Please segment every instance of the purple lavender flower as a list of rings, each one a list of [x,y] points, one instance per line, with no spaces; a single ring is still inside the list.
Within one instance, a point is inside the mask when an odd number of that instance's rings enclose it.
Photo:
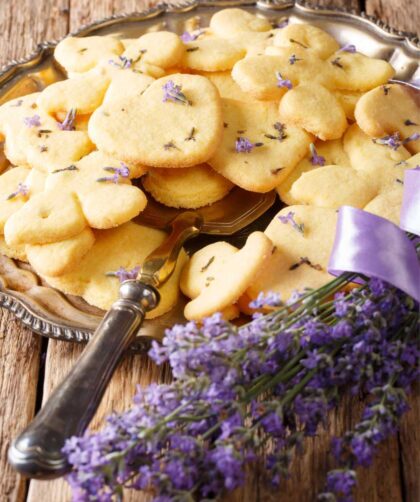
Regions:
[[[190,105],[190,102],[182,92],[182,85],[176,85],[172,80],[168,80],[162,87],[163,91],[164,91],[163,102],[169,101],[181,103],[185,105]]]
[[[298,224],[294,218],[295,213],[293,211],[289,211],[287,215],[285,216],[281,215],[277,218],[284,224],[289,224],[297,231],[303,235],[304,233],[304,224],[302,223]]]
[[[355,53],[356,51],[357,50],[355,45],[351,44],[344,44],[338,51],[338,52],[342,52]]]
[[[388,135],[382,138],[374,139],[372,140],[374,143],[390,147],[392,150],[396,150],[400,147],[402,143],[398,132],[396,132],[391,135]]]
[[[416,132],[411,135],[403,140],[402,143],[404,145],[412,141],[418,141],[416,140],[420,139],[420,133]]]
[[[106,171],[111,172],[114,174],[112,176],[99,178],[95,181],[102,182],[112,182],[116,184],[119,183],[120,179],[123,178],[129,178],[130,173],[130,169],[129,168],[124,162],[120,162],[120,168],[110,167],[106,167],[102,168]]]
[[[235,145],[235,149],[237,153],[251,153],[252,151],[255,147],[259,147],[263,145],[262,143],[253,143],[248,139],[245,137],[238,137],[236,140]]]
[[[309,149],[310,147],[311,158],[310,158],[312,166],[313,165],[324,166],[326,162],[325,158],[322,156],[318,155],[315,145],[311,142]]]
[[[269,292],[265,294],[261,291],[258,296],[255,300],[251,301],[249,305],[251,309],[259,309],[263,308],[267,306],[272,307],[277,307],[281,305],[280,294],[273,292]]]
[[[17,190],[9,195],[7,196],[6,200],[10,200],[15,198],[20,195],[25,197],[26,196],[29,194],[29,188],[26,184],[19,182],[18,185]]]
[[[301,61],[302,60],[301,58],[297,58],[295,54],[292,54],[289,59],[289,64],[294,65],[297,61]]]
[[[327,491],[319,496],[319,500],[328,501],[352,502],[352,492],[356,482],[356,474],[352,469],[344,470],[339,470],[329,471],[327,479]]]
[[[112,277],[117,277],[121,283],[128,280],[135,280],[137,277],[138,273],[140,269],[140,266],[137,266],[132,269],[128,270],[123,267],[121,267],[116,271],[107,272],[106,275]]]
[[[39,127],[41,126],[40,117],[38,114],[36,114],[31,117],[24,117],[23,121],[25,125],[26,126],[30,128],[35,127]]]
[[[118,68],[123,69],[128,69],[132,67],[133,61],[133,60],[124,56],[118,56],[119,61],[116,61],[112,59],[108,60],[108,64],[109,64]]]
[[[199,29],[192,32],[185,31],[180,37],[183,42],[186,43],[194,41],[201,35],[205,32],[203,31],[205,30]]]
[[[283,79],[283,78],[280,72],[276,71],[275,73],[277,81],[277,87],[281,88],[284,87],[290,90],[293,86],[290,80],[288,79]]]
[[[74,124],[76,117],[76,109],[72,108],[67,113],[63,122],[58,122],[58,126],[60,130],[67,131],[71,131],[75,130],[75,126]]]
[[[420,165],[416,165],[413,169],[414,170],[419,171],[420,169]]]

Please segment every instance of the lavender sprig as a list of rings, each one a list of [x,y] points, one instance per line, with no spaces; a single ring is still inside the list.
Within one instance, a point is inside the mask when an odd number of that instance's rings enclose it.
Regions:
[[[106,276],[113,277],[117,277],[121,283],[128,280],[135,280],[137,277],[140,270],[140,266],[137,266],[132,269],[128,270],[123,267],[119,267],[119,269],[115,271],[111,271],[106,273]]]
[[[81,501],[108,501],[124,487],[152,491],[155,501],[172,500],[214,499],[224,491],[243,485],[246,465],[258,458],[258,450],[269,442],[273,446],[265,467],[273,483],[278,484],[287,474],[293,452],[303,449],[305,436],[313,436],[325,421],[328,410],[337,405],[340,396],[347,387],[354,393],[365,392],[377,400],[369,404],[355,442],[348,436],[359,456],[365,449],[359,438],[370,438],[375,432],[374,415],[383,416],[381,405],[397,413],[404,411],[405,394],[398,391],[398,399],[388,399],[390,388],[405,390],[418,376],[418,306],[409,297],[377,280],[350,292],[337,294],[334,301],[327,299],[355,277],[351,274],[344,274],[318,290],[305,293],[293,305],[284,305],[274,312],[239,328],[225,322],[219,313],[205,320],[201,326],[191,322],[167,331],[162,345],[155,343],[149,355],[158,363],[169,362],[175,379],[171,384],[152,385],[137,392],[132,410],[109,417],[107,426],[101,431],[70,439],[64,449],[72,469],[68,478],[76,498]],[[330,494],[350,496],[355,480],[355,475],[348,463],[327,475]],[[383,429],[382,439],[395,429],[395,421],[386,419],[389,426]]]
[[[351,44],[346,44],[342,46],[337,52],[342,52],[355,53],[357,50],[355,45]]]
[[[254,148],[257,147],[263,146],[263,143],[259,142],[255,143],[252,143],[248,138],[244,137],[238,137],[235,142],[235,149],[237,153],[251,153]]]
[[[205,32],[204,31],[203,29],[199,29],[192,32],[185,31],[180,37],[183,42],[186,43],[194,41]]]
[[[75,127],[74,123],[76,118],[76,109],[72,108],[67,113],[63,121],[64,122],[58,122],[58,126],[60,130],[67,131],[74,131]]]
[[[165,102],[169,101],[181,103],[185,105],[191,105],[191,102],[187,98],[182,92],[182,85],[176,85],[172,80],[168,80],[162,87],[164,93],[162,101]]]
[[[281,215],[277,218],[284,224],[290,224],[295,230],[303,235],[304,233],[304,224],[302,223],[298,224],[294,218],[295,214],[293,211],[289,211],[287,215],[285,216]]]
[[[312,142],[309,147],[310,149],[311,156],[310,160],[312,165],[324,166],[326,162],[326,160],[323,156],[319,155],[318,154],[315,146]]]
[[[302,59],[303,58],[299,58],[294,54],[292,54],[289,59],[289,63],[290,65],[294,65],[297,61],[301,61]]]
[[[121,179],[122,178],[129,178],[130,174],[130,170],[128,166],[123,162],[120,162],[120,168],[110,167],[104,167],[103,169],[106,171],[113,173],[112,176],[99,178],[95,181],[100,182],[111,182],[117,184]]]
[[[414,133],[405,139],[401,140],[399,132],[396,132],[391,135],[388,135],[382,138],[374,139],[372,141],[377,144],[383,145],[388,147],[395,151],[401,146],[405,145],[410,142],[420,140],[420,133]]]
[[[6,200],[10,200],[15,198],[19,196],[23,196],[26,197],[29,193],[29,187],[25,184],[21,182],[19,182],[16,191],[12,193],[7,196]]]
[[[40,116],[37,114],[34,115],[30,117],[24,117],[23,120],[24,123],[28,128],[39,127],[41,126]]]
[[[118,68],[123,69],[129,69],[131,68],[133,64],[133,60],[124,56],[118,56],[119,61],[116,61],[112,59],[110,59],[107,63]]]
[[[277,81],[277,87],[281,88],[284,87],[290,90],[291,89],[293,88],[292,82],[288,79],[283,79],[283,78],[280,72],[276,71],[275,73]]]

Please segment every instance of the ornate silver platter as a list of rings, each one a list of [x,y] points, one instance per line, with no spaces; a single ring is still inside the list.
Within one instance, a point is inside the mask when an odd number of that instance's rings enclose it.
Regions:
[[[331,33],[342,44],[353,43],[361,53],[390,61],[396,70],[396,79],[407,82],[420,79],[419,59],[420,55],[419,39],[412,35],[396,30],[369,16],[336,10],[325,10],[302,3],[287,1],[217,1],[209,2],[196,0],[167,5],[163,4],[140,12],[113,16],[82,27],[72,34],[79,36],[114,34],[121,38],[135,38],[148,31],[165,29],[181,33],[192,26],[207,26],[212,15],[221,8],[238,6],[270,20],[275,26],[287,18],[293,23],[306,22],[314,24]],[[104,313],[87,305],[82,299],[62,295],[46,285],[25,265],[0,256],[0,306],[11,310],[21,322],[37,333],[52,338],[77,342],[87,342]],[[53,82],[66,77],[53,59],[53,51],[57,41],[40,43],[35,53],[24,59],[13,61],[0,71],[0,104],[15,97],[39,90]],[[152,321],[146,321],[142,327],[142,335],[138,337],[134,349],[145,350],[151,337],[159,339],[167,327],[184,320],[182,314],[184,302],[182,299],[170,313]],[[252,229],[258,228],[263,229],[266,225],[266,218],[262,217]],[[193,246],[197,247],[206,243],[205,237],[199,237]],[[244,231],[235,238],[241,240]]]

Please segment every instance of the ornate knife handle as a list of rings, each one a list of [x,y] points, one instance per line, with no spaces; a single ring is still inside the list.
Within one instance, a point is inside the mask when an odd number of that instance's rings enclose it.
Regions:
[[[158,286],[166,281],[174,270],[179,252],[185,240],[199,233],[202,223],[201,217],[193,212],[183,212],[171,222],[171,233],[161,246],[146,258],[139,275],[139,280],[125,281],[120,288],[120,297],[113,305],[100,324],[91,340],[69,374],[53,393],[36,417],[10,447],[8,455],[10,464],[23,475],[31,478],[50,479],[62,476],[70,469],[62,450],[67,438],[84,432],[98,407],[104,392],[122,355],[134,340],[147,311],[154,309],[159,304],[160,294],[151,283]]]
[[[159,302],[159,293],[154,287],[137,281],[127,281],[120,287],[120,297],[106,315],[75,365],[61,384],[57,387],[40,412],[19,437],[14,441],[9,450],[9,463],[23,475],[34,478],[47,479],[59,477],[69,470],[69,466],[61,450],[66,440],[74,435],[80,435],[85,430],[93,416],[122,354],[133,341],[147,311],[153,309]]]

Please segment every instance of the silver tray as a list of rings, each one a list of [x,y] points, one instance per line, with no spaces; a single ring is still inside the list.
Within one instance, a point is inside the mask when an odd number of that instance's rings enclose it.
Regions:
[[[139,12],[112,16],[84,26],[71,34],[79,36],[115,34],[122,38],[134,38],[149,30],[164,29],[181,33],[192,24],[197,23],[207,26],[212,15],[221,8],[238,6],[276,23],[289,19],[293,22],[306,22],[314,24],[331,33],[342,44],[353,43],[361,53],[390,61],[396,70],[396,80],[408,81],[420,79],[419,59],[420,55],[419,39],[412,34],[392,29],[384,23],[367,15],[339,10],[323,9],[306,4],[287,1],[217,1],[209,2],[196,0],[173,4],[162,4]],[[52,338],[76,342],[87,342],[105,313],[88,305],[82,299],[63,295],[46,285],[24,264],[0,257],[0,306],[9,309],[25,325],[38,334]],[[66,77],[53,59],[53,50],[58,41],[42,42],[33,54],[23,59],[12,61],[0,71],[0,104],[21,95],[40,90],[46,81],[50,83]],[[182,313],[185,300],[181,298],[177,306],[167,314],[157,319],[144,323],[133,349],[142,351],[146,349],[151,338],[160,339],[166,328],[184,320]],[[262,229],[267,225],[264,217],[251,228]],[[195,247],[205,244],[205,238],[198,237]],[[243,231],[236,239],[245,236]]]

